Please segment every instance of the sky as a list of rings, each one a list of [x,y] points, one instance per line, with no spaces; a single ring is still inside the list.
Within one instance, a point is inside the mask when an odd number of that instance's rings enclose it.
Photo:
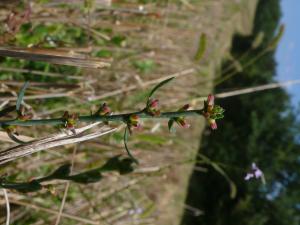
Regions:
[[[300,0],[281,0],[282,16],[281,23],[285,24],[285,32],[281,41],[280,42],[276,52],[277,70],[277,81],[283,81],[300,79]],[[294,106],[298,106],[300,103],[300,84],[296,84],[285,88],[292,97],[291,100]]]

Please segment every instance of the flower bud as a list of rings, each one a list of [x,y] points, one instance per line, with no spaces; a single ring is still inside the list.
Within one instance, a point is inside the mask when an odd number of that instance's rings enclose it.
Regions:
[[[68,111],[65,111],[63,117],[64,124],[64,128],[65,128],[72,131],[74,134],[75,132],[75,126],[77,122],[78,118],[78,114],[75,113],[71,114],[70,115]]]
[[[133,114],[129,116],[127,123],[127,125],[131,134],[132,130],[132,126],[133,127],[137,129],[140,129],[141,127],[141,125],[139,121],[139,116],[135,114]]]
[[[145,110],[147,111],[145,112],[153,116],[159,116],[160,114],[160,110],[158,109],[159,101],[158,99],[150,99],[150,101],[149,101]]]
[[[189,128],[190,126],[190,124],[186,122],[186,120],[182,117],[177,117],[176,119],[175,117],[175,122],[179,125],[184,128]]]
[[[103,103],[99,109],[96,114],[99,115],[101,115],[102,116],[111,114],[111,110],[106,103]]]

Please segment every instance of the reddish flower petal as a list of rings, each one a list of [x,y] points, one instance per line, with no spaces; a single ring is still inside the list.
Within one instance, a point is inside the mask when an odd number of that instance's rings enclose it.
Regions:
[[[154,108],[158,107],[159,101],[158,99],[152,99],[151,101],[150,99],[149,106],[150,108]]]
[[[211,94],[209,94],[207,98],[207,102],[208,106],[213,106],[214,104],[214,96]]]

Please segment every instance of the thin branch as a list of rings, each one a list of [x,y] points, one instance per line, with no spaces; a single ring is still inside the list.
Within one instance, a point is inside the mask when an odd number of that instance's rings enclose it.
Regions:
[[[100,116],[102,115],[79,116],[78,118],[78,122],[105,122],[112,121],[110,122],[117,121],[126,122],[128,118],[132,115],[136,115],[141,119],[150,119],[148,118],[157,119],[168,119],[176,117],[182,117],[186,116],[188,117],[193,116],[197,116],[202,115],[203,109],[196,109],[198,110],[179,111],[167,112],[161,113],[161,114],[157,116],[153,116],[143,112],[144,111],[139,111],[131,113],[111,115],[106,115]],[[5,125],[29,126],[46,125],[61,125],[65,124],[65,120],[62,118],[55,118],[51,119],[42,119],[22,121],[20,120],[12,120],[0,121],[0,126]]]

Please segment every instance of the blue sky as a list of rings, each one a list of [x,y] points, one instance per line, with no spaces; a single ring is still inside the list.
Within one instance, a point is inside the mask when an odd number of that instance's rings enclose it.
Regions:
[[[277,80],[282,81],[293,80],[300,79],[300,0],[281,0],[282,16],[281,23],[285,24],[286,28],[285,33],[280,43],[276,52],[276,59],[278,64],[277,69]],[[288,87],[286,89],[292,97],[292,104],[296,107],[300,102],[300,85],[296,83],[296,85]]]

